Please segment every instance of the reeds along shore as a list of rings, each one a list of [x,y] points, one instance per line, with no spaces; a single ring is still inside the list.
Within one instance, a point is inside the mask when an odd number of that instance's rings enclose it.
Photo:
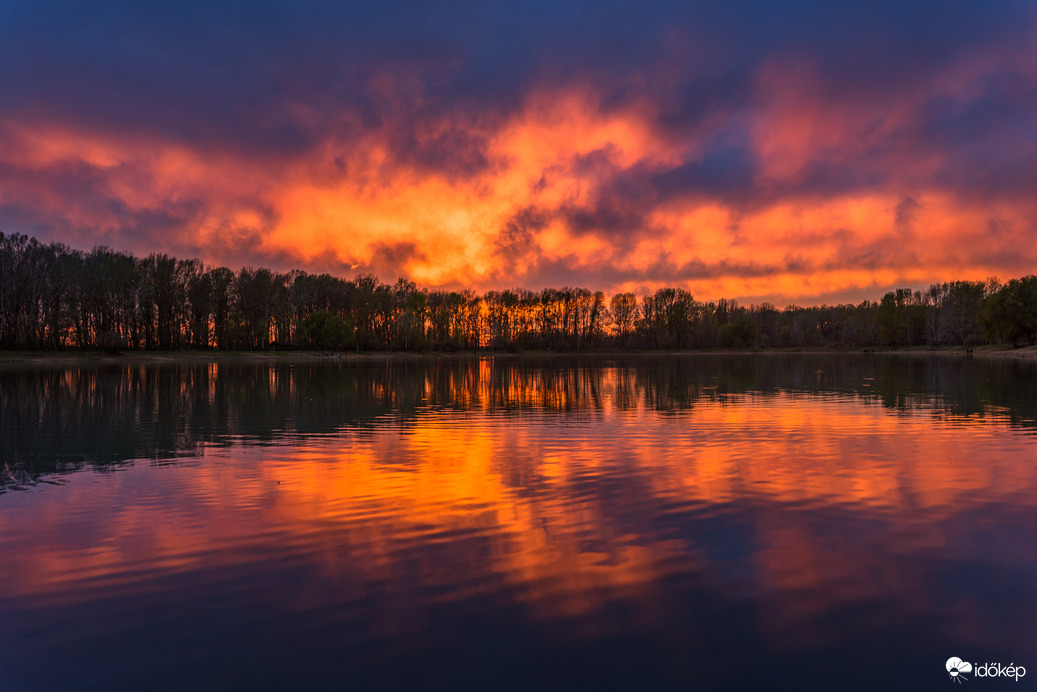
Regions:
[[[0,235],[0,349],[36,351],[100,350],[115,354],[131,351],[257,351],[311,349],[326,352],[454,352],[487,349],[506,352],[539,351],[547,352],[789,348],[969,348],[986,344],[1037,345],[1037,275],[1007,281],[957,281],[933,285],[924,291],[899,289],[857,304],[778,308],[766,303],[743,306],[732,300],[699,301],[683,288],[664,288],[643,296],[567,287],[537,291],[519,289],[489,292],[426,290],[403,278],[390,286],[367,274],[347,279],[298,271],[282,273],[247,266],[237,271],[159,254],[139,258],[101,246],[87,253],[56,243],[44,244],[23,234]]]

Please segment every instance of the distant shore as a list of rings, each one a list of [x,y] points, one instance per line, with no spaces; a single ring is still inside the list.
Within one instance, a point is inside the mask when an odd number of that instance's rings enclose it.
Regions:
[[[495,358],[506,359],[653,356],[671,357],[678,356],[755,355],[762,356],[800,354],[833,355],[883,355],[944,357],[1023,360],[1037,360],[1037,347],[980,346],[967,353],[962,347],[882,349],[846,348],[787,348],[654,351],[597,350],[564,352],[552,351],[524,351],[516,353],[486,350],[454,352],[344,352],[324,353],[313,351],[224,351],[125,352],[110,355],[99,351],[69,351],[47,352],[25,351],[0,351],[0,366],[62,366],[194,364],[216,363],[221,364],[311,364],[331,362],[356,362],[360,363],[453,360],[476,358]]]

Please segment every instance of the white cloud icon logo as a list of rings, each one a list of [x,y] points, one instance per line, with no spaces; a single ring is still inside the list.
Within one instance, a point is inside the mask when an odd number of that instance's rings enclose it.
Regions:
[[[964,678],[962,674],[967,673],[971,673],[973,669],[972,664],[957,657],[950,657],[946,663],[946,668],[952,680],[959,682]]]

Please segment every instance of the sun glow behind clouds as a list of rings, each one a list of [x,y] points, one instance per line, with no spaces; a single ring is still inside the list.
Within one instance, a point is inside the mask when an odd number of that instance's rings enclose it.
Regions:
[[[58,131],[35,131],[24,138],[35,145],[7,155],[9,162],[36,173],[45,181],[71,169],[89,170],[99,193],[119,206],[74,203],[61,187],[27,184],[0,192],[6,205],[26,198],[65,217],[64,225],[93,229],[92,241],[128,241],[135,250],[193,251],[214,262],[264,261],[279,267],[359,268],[385,276],[404,275],[424,285],[485,287],[529,283],[566,283],[564,273],[540,277],[544,266],[562,267],[599,288],[640,291],[677,283],[706,298],[729,296],[769,299],[807,299],[859,287],[866,293],[899,282],[925,283],[945,274],[972,279],[1016,268],[998,264],[1010,256],[1019,231],[1031,228],[1029,204],[1000,205],[1003,241],[977,254],[969,239],[989,225],[990,208],[970,206],[937,190],[913,199],[910,219],[903,214],[903,198],[891,192],[779,200],[751,209],[707,199],[656,200],[639,216],[640,227],[597,228],[579,216],[580,211],[608,201],[610,177],[638,167],[666,168],[680,160],[636,113],[601,114],[591,99],[572,96],[555,101],[542,97],[494,134],[486,168],[468,177],[456,178],[396,162],[377,139],[352,150],[331,145],[323,157],[258,168],[245,161],[160,142],[138,143]],[[191,213],[172,226],[159,247],[136,247],[118,229],[135,217],[173,212],[186,203]],[[242,239],[255,255],[241,259],[234,252]]]
[[[390,281],[400,274],[429,287],[503,288],[578,285],[610,291],[682,286],[704,301],[724,297],[780,303],[875,298],[892,286],[1030,273],[1037,264],[1033,117],[1037,106],[1037,63],[1031,55],[1035,18],[1023,11],[1010,23],[979,11],[957,19],[900,17],[858,9],[860,29],[839,14],[825,30],[845,31],[836,48],[809,31],[816,9],[773,35],[758,32],[752,46],[738,38],[744,17],[685,17],[679,12],[601,15],[602,40],[582,30],[540,37],[541,18],[527,27],[521,61],[490,13],[470,20],[486,23],[487,45],[459,38],[417,10],[381,25],[385,17],[327,17],[328,27],[357,26],[382,37],[384,45],[342,40],[292,15],[277,20],[299,31],[252,65],[230,59],[187,29],[182,50],[148,16],[136,27],[220,84],[188,80],[139,45],[109,36],[114,65],[96,63],[78,33],[52,61],[68,69],[51,75],[33,46],[21,46],[26,72],[0,72],[11,99],[0,107],[0,230],[26,232],[86,249],[101,242],[141,254],[160,251],[232,266],[249,264],[349,274],[355,268]],[[921,22],[927,31],[924,49],[902,42],[897,25]],[[422,49],[398,48],[399,21],[415,21]],[[228,51],[255,56],[254,27],[241,27]],[[163,90],[138,82],[149,70],[164,75]],[[70,73],[81,81],[60,87]]]
[[[498,250],[499,234],[520,211],[534,207],[549,210],[579,203],[596,190],[599,180],[578,168],[581,158],[600,153],[622,167],[665,160],[666,148],[634,114],[601,115],[587,96],[558,94],[534,97],[524,110],[494,133],[486,150],[487,167],[468,177],[456,178],[396,162],[376,139],[351,152],[330,150],[328,155],[349,173],[300,183],[285,182],[270,201],[281,221],[265,239],[264,249],[305,264],[329,255],[342,265],[358,264],[384,272],[397,271],[427,285],[484,284],[502,280]],[[509,248],[523,267],[521,255],[538,250],[549,258],[573,261],[575,268],[592,261],[614,261],[608,246],[592,237],[576,238],[563,223],[549,222],[531,232],[524,247]]]

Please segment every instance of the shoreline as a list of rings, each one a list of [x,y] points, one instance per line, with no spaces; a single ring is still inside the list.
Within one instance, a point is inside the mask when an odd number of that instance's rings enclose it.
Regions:
[[[966,359],[969,355],[961,347],[886,349],[797,347],[792,348],[740,349],[718,349],[659,351],[596,350],[563,352],[531,350],[515,353],[499,351],[427,352],[360,352],[324,353],[313,351],[224,351],[124,352],[117,355],[100,352],[70,352],[0,351],[0,367],[146,365],[179,364],[310,364],[336,362],[368,363],[482,359],[487,358],[510,360],[565,358],[636,357],[700,357],[756,355],[764,357],[780,355],[860,355],[957,358]],[[970,356],[974,358],[1025,361],[1037,361],[1037,345],[1013,349],[1009,345],[975,347]]]

